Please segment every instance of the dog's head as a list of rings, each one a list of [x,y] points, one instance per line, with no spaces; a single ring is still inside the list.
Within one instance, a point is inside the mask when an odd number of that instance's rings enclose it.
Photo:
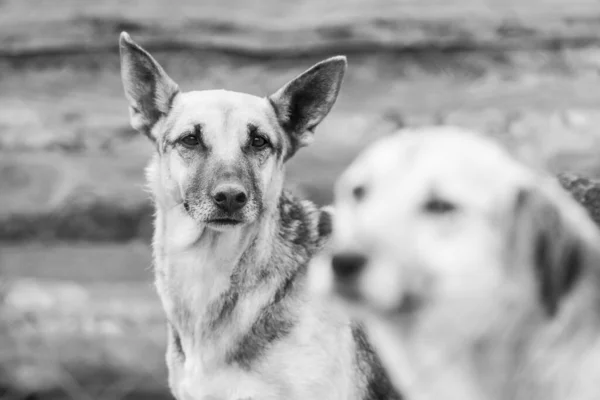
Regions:
[[[299,148],[311,143],[315,128],[329,112],[337,97],[346,67],[346,58],[334,57],[317,64],[267,98],[221,90],[183,92],[152,57],[125,33],[120,37],[121,70],[125,93],[130,105],[131,124],[137,130],[144,133],[154,142],[157,152],[155,160],[149,169],[149,180],[158,202],[167,205],[181,204],[196,221],[218,230],[255,221],[264,210],[275,205],[282,186],[283,165]]]
[[[433,128],[420,131],[408,131],[384,139],[359,156],[338,181],[336,189],[336,211],[334,227],[334,244],[336,251],[332,261],[338,289],[341,293],[368,303],[373,308],[391,313],[408,312],[431,304],[432,299],[451,298],[470,300],[476,297],[485,297],[499,284],[505,249],[501,233],[511,208],[510,203],[517,193],[520,184],[528,175],[499,148],[470,133],[448,128]],[[478,280],[477,286],[469,283],[474,279]]]
[[[430,360],[431,352],[438,350],[446,371],[453,369],[451,358],[481,353],[481,343],[501,347],[491,337],[536,320],[554,320],[561,312],[564,304],[581,280],[582,271],[598,260],[598,231],[583,209],[553,181],[547,179],[510,156],[500,145],[482,136],[449,128],[433,128],[396,135],[382,140],[363,153],[343,175],[337,184],[332,265],[336,291],[366,318],[374,318],[391,333],[383,336],[399,342],[381,345],[388,353],[395,344],[416,353],[412,370],[419,370],[419,361]]]

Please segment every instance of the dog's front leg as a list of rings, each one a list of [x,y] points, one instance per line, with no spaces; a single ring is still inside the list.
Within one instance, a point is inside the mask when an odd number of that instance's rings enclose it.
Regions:
[[[166,361],[168,369],[168,382],[172,395],[178,400],[187,400],[187,397],[182,392],[183,370],[185,359],[179,335],[173,326],[169,322],[168,327],[167,337]]]

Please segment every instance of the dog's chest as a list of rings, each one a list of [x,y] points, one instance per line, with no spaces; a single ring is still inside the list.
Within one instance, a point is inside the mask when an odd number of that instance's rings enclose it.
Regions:
[[[240,250],[229,244],[216,241],[181,250],[173,250],[167,251],[157,260],[156,273],[156,286],[170,323],[174,326],[183,339],[192,338],[200,339],[203,335],[203,327],[213,319],[218,311],[214,306],[230,286],[230,276],[234,266],[240,258]]]
[[[189,398],[200,399],[245,400],[274,400],[285,399],[294,400],[317,399],[346,400],[363,398],[351,388],[356,383],[352,381],[354,353],[348,350],[348,344],[351,340],[349,331],[342,334],[337,330],[322,326],[320,319],[315,317],[316,311],[307,309],[301,319],[302,323],[284,340],[275,344],[261,360],[248,369],[237,365],[215,364],[209,366],[205,357],[195,353],[183,363],[177,387]]]

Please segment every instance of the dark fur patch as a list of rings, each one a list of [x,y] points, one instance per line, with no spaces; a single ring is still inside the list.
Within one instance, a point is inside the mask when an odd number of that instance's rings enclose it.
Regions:
[[[569,293],[572,290],[578,279],[582,274],[583,269],[582,250],[579,245],[574,245],[568,250],[566,257],[566,269],[564,272],[564,276],[562,280],[562,293],[565,294]]]
[[[235,350],[228,354],[226,361],[229,363],[234,363],[246,369],[250,369],[254,361],[260,358],[268,349],[273,343],[289,335],[296,323],[296,319],[288,308],[286,300],[294,290],[298,276],[306,273],[306,266],[297,270],[290,276],[281,283],[281,285],[274,295],[272,301],[262,309],[259,317],[253,324],[251,329],[240,341]]]
[[[171,336],[173,347],[177,354],[181,360],[185,360],[185,354],[182,345],[180,336],[177,331],[173,326],[173,325],[169,323],[169,328],[171,332]]]
[[[331,214],[327,211],[321,210],[319,217],[318,226],[317,226],[319,237],[323,238],[331,236],[332,231],[332,219]]]
[[[581,204],[592,218],[596,224],[600,226],[600,181],[569,173],[563,173],[558,175],[559,183],[571,194],[573,198]]]
[[[558,300],[555,295],[553,280],[552,261],[550,257],[549,248],[550,244],[547,235],[540,234],[537,239],[535,249],[535,265],[536,271],[540,285],[540,297],[543,305],[549,316],[554,316],[556,313],[558,305]]]
[[[403,398],[393,387],[388,376],[382,366],[379,358],[373,350],[361,325],[356,323],[352,325],[352,333],[357,349],[357,364],[363,375],[367,377],[367,384],[363,400],[400,400]]]
[[[227,291],[221,295],[217,301],[209,306],[209,313],[213,314],[217,314],[217,317],[212,320],[209,326],[209,329],[214,329],[223,323],[227,319],[229,318],[238,303],[239,297],[239,292],[237,287],[232,284],[232,287]]]
[[[204,129],[203,124],[195,124],[193,134],[197,136],[200,144],[200,146],[204,151],[208,151],[211,149],[210,148],[206,142],[204,135]]]
[[[313,117],[317,110],[312,110],[311,106],[313,106],[318,103],[320,99],[320,95],[319,91],[314,91],[312,87],[306,88],[301,87],[295,90],[289,100],[290,103],[287,117],[282,124],[283,128],[288,132],[296,134],[300,134],[306,130],[312,130],[315,126],[308,126],[307,123]]]
[[[292,149],[297,147],[297,142],[295,146],[291,136],[284,130],[285,138],[281,138],[276,149],[276,154],[279,161],[280,158],[284,162],[288,160],[294,153],[296,151],[292,151]],[[277,120],[280,121],[282,120],[282,116],[280,111],[276,103],[269,97],[267,98],[275,115]],[[289,144],[287,143],[289,140]]]
[[[251,190],[255,199],[257,199],[258,212],[262,214],[264,206],[263,201],[263,194],[259,182],[257,175],[257,169],[251,167],[248,161],[245,165],[245,167],[250,180]]]
[[[570,292],[579,277],[582,273],[582,255],[580,247],[575,244],[564,250],[564,257],[556,261],[552,254],[556,249],[552,248],[551,242],[547,234],[541,233],[536,240],[535,253],[535,262],[536,274],[539,280],[541,301],[546,311],[550,317],[555,316],[558,310],[561,299]]]
[[[294,246],[304,249],[302,256],[303,258],[308,256],[307,250],[312,244],[309,227],[308,216],[300,203],[290,196],[283,194],[280,199],[279,206],[281,223],[280,236],[283,240],[291,242]]]
[[[573,227],[569,226],[553,202],[540,193],[531,192],[518,196],[516,219],[518,221],[531,215],[531,220],[524,219],[534,227],[533,240],[533,262],[534,272],[538,286],[540,303],[549,317],[557,315],[562,299],[571,292],[583,273],[584,263],[583,259],[586,255],[585,244]],[[532,212],[523,216],[519,209],[525,209],[526,205]]]

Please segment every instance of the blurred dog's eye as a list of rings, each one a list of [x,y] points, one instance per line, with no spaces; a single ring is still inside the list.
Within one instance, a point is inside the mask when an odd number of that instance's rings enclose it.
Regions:
[[[440,198],[435,197],[430,199],[425,203],[423,207],[426,212],[430,213],[439,214],[443,214],[452,212],[457,209],[456,205],[450,202]]]
[[[200,139],[198,135],[195,134],[191,134],[184,137],[180,140],[181,143],[188,147],[194,147],[200,145]]]
[[[268,145],[268,141],[264,138],[260,136],[256,135],[251,138],[251,146],[256,149],[262,149],[264,148]]]
[[[364,186],[360,185],[356,186],[352,189],[352,195],[356,201],[358,201],[362,200],[365,196],[366,192],[366,188]]]

